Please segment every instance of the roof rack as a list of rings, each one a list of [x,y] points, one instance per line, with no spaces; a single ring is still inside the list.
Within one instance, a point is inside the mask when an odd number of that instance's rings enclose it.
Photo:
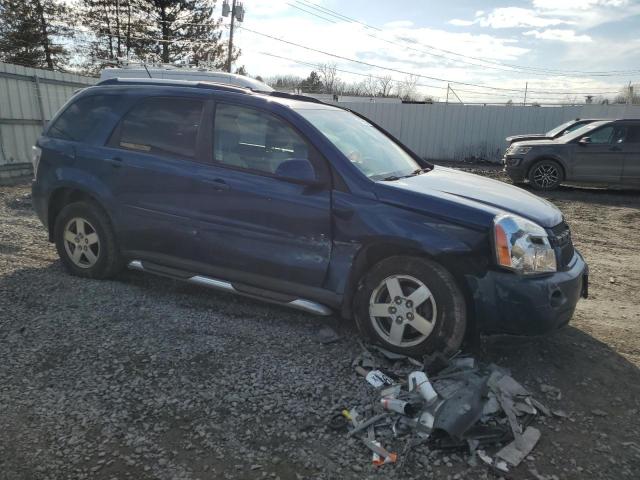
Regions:
[[[270,92],[253,90],[247,87],[244,87],[216,82],[202,81],[200,80],[196,81],[172,79],[144,78],[126,78],[118,77],[103,80],[97,83],[98,86],[109,85],[144,85],[175,86],[207,89],[247,94],[257,94],[261,95],[295,100],[321,104],[326,103],[313,97],[276,91]]]
[[[171,79],[143,78],[123,78],[119,77],[102,80],[96,84],[100,86],[105,85],[159,85],[176,86],[197,88],[201,88],[239,93],[250,93],[253,91],[246,87],[237,86],[228,84],[204,81],[195,81]]]

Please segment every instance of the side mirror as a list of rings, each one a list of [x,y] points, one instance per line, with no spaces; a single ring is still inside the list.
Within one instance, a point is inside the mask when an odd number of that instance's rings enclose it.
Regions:
[[[582,137],[579,141],[578,143],[582,145],[586,145],[592,143],[591,140],[591,138],[587,136],[588,137]]]
[[[283,180],[304,185],[317,186],[321,185],[323,182],[317,178],[312,165],[307,159],[299,159],[295,158],[282,161],[274,173],[275,175]]]

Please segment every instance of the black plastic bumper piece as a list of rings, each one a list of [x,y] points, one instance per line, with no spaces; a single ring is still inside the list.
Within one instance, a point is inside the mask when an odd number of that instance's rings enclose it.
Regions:
[[[546,333],[568,324],[574,312],[577,303],[580,297],[586,298],[588,294],[588,267],[577,250],[567,270],[544,276],[527,276],[501,271],[490,271],[482,278],[472,277],[468,278],[472,293],[477,324],[480,331],[486,333],[501,333],[523,335],[533,335]]]

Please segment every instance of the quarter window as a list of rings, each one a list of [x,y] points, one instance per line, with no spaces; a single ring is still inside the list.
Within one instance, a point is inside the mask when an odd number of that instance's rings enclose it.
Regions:
[[[116,135],[120,137],[110,143],[121,148],[165,156],[180,156],[194,159],[196,153],[198,132],[200,127],[203,105],[202,100],[172,97],[170,98],[157,98],[147,99],[133,108],[123,119]]]
[[[48,129],[47,134],[50,137],[74,141],[86,141],[96,128],[102,126],[111,119],[115,121],[116,115],[116,111],[119,101],[118,97],[105,95],[92,95],[81,97],[70,105],[65,110]]]
[[[278,175],[280,166],[285,162],[292,160],[298,160],[309,161],[309,148],[307,142],[291,127],[283,121],[272,115],[252,108],[233,105],[219,104],[216,108],[214,127],[214,137],[213,144],[215,161],[226,165],[254,170]]]

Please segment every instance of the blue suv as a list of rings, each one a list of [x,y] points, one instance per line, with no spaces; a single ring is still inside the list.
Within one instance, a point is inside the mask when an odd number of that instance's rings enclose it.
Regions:
[[[587,294],[587,266],[573,246],[569,228],[556,206],[519,188],[471,174],[432,165],[424,161],[380,127],[357,114],[304,97],[203,82],[111,79],[75,94],[50,123],[34,148],[33,204],[69,273],[88,278],[108,278],[126,266],[319,314],[354,318],[363,334],[388,349],[413,356],[435,351],[450,353],[458,350],[467,332],[539,334],[567,324],[580,297]]]

